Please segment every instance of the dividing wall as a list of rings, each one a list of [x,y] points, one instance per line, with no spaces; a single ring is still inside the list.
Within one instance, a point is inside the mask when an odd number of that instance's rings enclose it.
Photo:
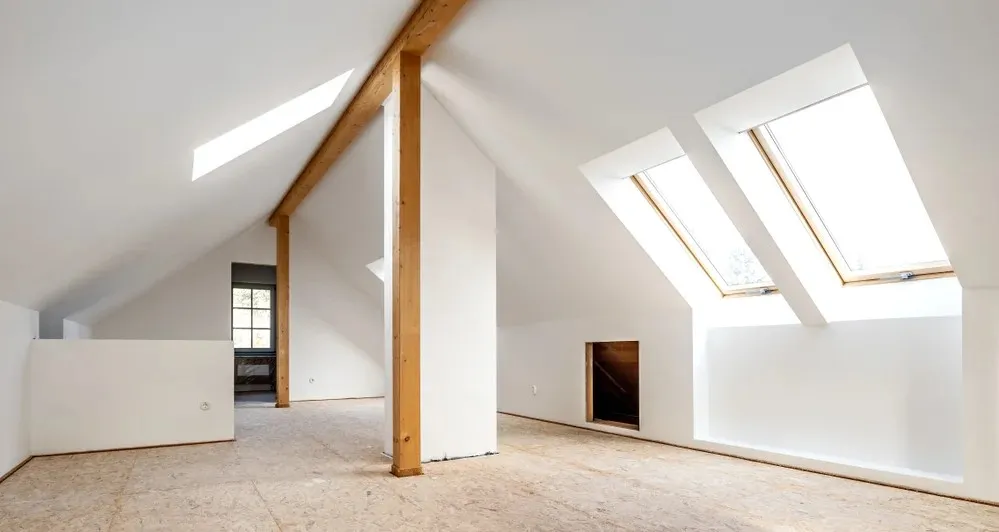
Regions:
[[[30,394],[30,446],[32,455],[40,455],[231,440],[234,436],[232,360],[233,353],[231,341],[38,340],[31,343]]]

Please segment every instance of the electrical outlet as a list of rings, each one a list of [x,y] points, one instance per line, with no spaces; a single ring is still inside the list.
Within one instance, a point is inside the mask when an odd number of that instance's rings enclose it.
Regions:
[[[532,385],[532,393],[533,395],[537,395],[537,385]]]
[[[208,411],[211,407],[210,403],[206,402],[202,402],[200,406],[201,410],[204,411]]]

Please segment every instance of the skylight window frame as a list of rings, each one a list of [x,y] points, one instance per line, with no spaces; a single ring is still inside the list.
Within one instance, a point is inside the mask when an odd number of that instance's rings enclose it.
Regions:
[[[876,284],[954,276],[954,269],[948,260],[914,264],[905,264],[890,268],[871,269],[857,272],[851,269],[831,234],[784,154],[769,127],[770,122],[867,86],[864,84],[816,103],[786,114],[750,129],[746,132],[800,219],[833,267],[842,285],[853,285]]]
[[[762,282],[746,285],[740,285],[734,288],[730,287],[676,214],[672,209],[657,192],[653,192],[654,186],[644,171],[630,176],[630,179],[668,227],[711,281],[723,298],[777,294],[779,291],[775,284]]]

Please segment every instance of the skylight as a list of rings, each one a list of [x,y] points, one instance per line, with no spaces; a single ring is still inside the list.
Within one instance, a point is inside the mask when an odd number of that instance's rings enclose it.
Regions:
[[[198,179],[324,110],[329,108],[337,98],[353,71],[352,69],[337,77],[265,113],[202,145],[195,149],[192,173],[192,181]]]
[[[724,295],[740,293],[765,293],[775,288],[772,281],[687,157],[683,156],[636,175],[634,180]]]
[[[871,88],[862,87],[780,118],[753,130],[756,141],[844,281],[905,279],[924,274],[937,274],[951,271],[947,257],[924,208]]]

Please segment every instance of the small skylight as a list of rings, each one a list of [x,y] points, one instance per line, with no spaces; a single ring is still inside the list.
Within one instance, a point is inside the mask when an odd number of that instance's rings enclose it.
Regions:
[[[730,295],[737,293],[765,293],[775,289],[772,281],[687,157],[683,156],[636,175],[635,182],[651,200],[666,222],[674,231],[723,294]]]
[[[367,265],[367,268],[382,281],[384,282],[384,258],[380,258]]]
[[[337,77],[265,113],[202,145],[195,149],[192,173],[192,181],[198,179],[324,110],[329,108],[337,98],[353,71],[352,69]]]
[[[870,86],[862,87],[775,120],[755,129],[752,133],[794,202],[845,282],[898,278],[906,279],[925,274],[939,274],[951,271],[948,259],[927,214]]]

